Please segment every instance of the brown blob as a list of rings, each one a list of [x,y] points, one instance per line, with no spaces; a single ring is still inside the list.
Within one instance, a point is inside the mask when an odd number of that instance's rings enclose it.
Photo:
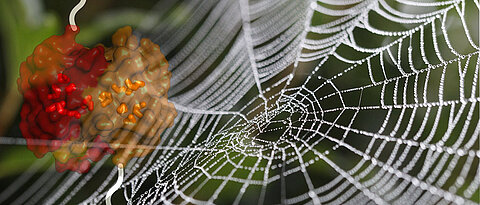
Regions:
[[[151,152],[161,142],[160,135],[166,129],[172,126],[177,113],[173,104],[168,102],[167,93],[170,86],[171,74],[168,70],[168,63],[165,57],[160,51],[160,47],[147,38],[140,39],[133,34],[131,27],[125,27],[118,30],[112,37],[113,47],[105,49],[105,58],[109,61],[109,65],[101,79],[98,87],[90,89],[85,93],[99,97],[93,99],[94,103],[98,103],[103,106],[96,106],[89,117],[82,119],[83,127],[91,127],[85,130],[84,134],[99,134],[102,140],[106,141],[115,152],[112,159],[115,164],[126,164],[132,157],[142,157]],[[129,113],[125,117],[124,113]]]

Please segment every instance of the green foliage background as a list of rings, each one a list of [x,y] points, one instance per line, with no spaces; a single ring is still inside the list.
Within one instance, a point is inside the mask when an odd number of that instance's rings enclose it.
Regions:
[[[1,0],[0,5],[0,112],[1,116],[0,127],[0,136],[22,138],[18,127],[20,106],[22,101],[17,89],[16,82],[19,66],[40,42],[50,36],[63,33],[64,26],[68,24],[68,15],[71,9],[79,1],[73,0]],[[105,0],[91,0],[77,15],[77,23],[80,27],[81,31],[77,39],[79,43],[88,46],[93,46],[98,43],[108,45],[111,34],[118,28],[125,25],[139,26],[140,22],[148,17],[149,11],[157,1]],[[7,184],[15,179],[27,170],[37,160],[32,153],[23,146],[0,144],[0,183]],[[184,11],[180,5],[165,17],[172,26],[179,26],[185,19]],[[328,179],[331,170],[326,165],[313,168],[318,169],[319,177],[324,177]],[[325,21],[329,21],[326,16],[316,15],[313,20],[315,25]],[[378,39],[373,39],[366,36],[364,40],[359,38],[359,42],[370,43],[378,43]],[[348,162],[348,158],[338,155],[334,155],[335,161],[343,161]],[[52,156],[48,155],[41,160],[50,160],[50,166],[53,161]],[[461,35],[461,26],[455,25],[451,29],[457,29]],[[430,50],[427,55],[434,55],[434,51]],[[353,78],[348,80],[355,81],[360,79]],[[301,66],[313,66],[306,63]],[[324,71],[325,75],[328,75],[328,71]],[[232,192],[232,199],[236,193]],[[375,22],[380,24],[383,22]],[[45,170],[49,167],[45,166]]]

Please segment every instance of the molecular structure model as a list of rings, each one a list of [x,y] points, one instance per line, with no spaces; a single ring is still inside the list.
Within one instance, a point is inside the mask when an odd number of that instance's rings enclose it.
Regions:
[[[82,173],[88,172],[93,162],[97,162],[107,154],[113,154],[113,163],[123,167],[132,157],[143,157],[152,151],[160,142],[160,135],[166,128],[171,127],[177,114],[174,105],[168,101],[167,92],[170,86],[171,73],[167,70],[168,64],[158,45],[146,38],[140,39],[132,33],[131,27],[127,26],[120,29],[112,36],[112,48],[106,48],[102,45],[89,49],[75,42],[75,38],[79,31],[78,26],[68,25],[63,35],[50,37],[37,46],[32,54],[20,65],[20,76],[17,83],[24,100],[21,110],[20,128],[29,148],[39,159],[49,152],[53,153],[57,171],[73,170]]]

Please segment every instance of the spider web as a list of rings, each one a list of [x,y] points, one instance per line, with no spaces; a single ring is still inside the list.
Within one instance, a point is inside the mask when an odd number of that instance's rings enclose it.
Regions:
[[[124,184],[113,196],[114,200],[135,204],[200,204],[221,203],[295,204],[299,203],[328,204],[449,204],[479,204],[480,168],[479,135],[480,131],[479,86],[480,53],[478,32],[480,3],[476,0],[415,1],[411,0],[325,0],[313,1],[233,0],[213,1],[162,1],[155,6],[139,28],[142,33],[158,43],[169,60],[172,77],[169,96],[179,112],[173,127],[162,133],[163,143],[147,157],[132,160],[126,167]],[[23,193],[13,202],[33,204],[103,203],[106,192],[116,181],[116,168],[104,169],[109,160],[105,158],[94,166],[88,174],[55,173],[53,168],[41,174],[36,173],[47,160],[40,160],[0,194],[0,202],[19,192]],[[177,27],[168,22],[172,10],[185,13],[185,19]],[[2,144],[13,142],[3,139]]]

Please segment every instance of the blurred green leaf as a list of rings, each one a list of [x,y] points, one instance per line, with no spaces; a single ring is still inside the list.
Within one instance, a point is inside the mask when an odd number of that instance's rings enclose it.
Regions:
[[[43,13],[40,25],[32,25],[32,22],[28,22],[27,13],[28,7],[35,5],[24,4],[23,1],[17,0],[13,0],[9,1],[0,1],[0,24],[2,27],[1,33],[5,43],[4,49],[7,56],[6,65],[9,72],[9,80],[17,79],[19,64],[26,59],[26,57],[30,55],[35,47],[37,45],[50,36],[56,34],[60,31],[60,24],[58,18],[54,15],[50,13]]]
[[[99,42],[103,39],[108,38],[119,28],[127,25],[134,26],[138,25],[145,16],[146,12],[142,10],[130,9],[114,10],[104,14],[98,17],[97,20],[90,23],[86,25],[80,25],[81,30],[77,38],[77,42],[84,45],[94,45]]]
[[[2,155],[0,159],[0,167],[5,168],[0,170],[0,178],[17,175],[17,174],[25,172],[29,167],[31,167],[34,162],[39,159],[35,157],[33,153],[29,150],[22,146],[10,147],[8,152]],[[48,154],[41,159],[49,161],[45,164],[50,165],[54,163],[53,158],[49,152]],[[44,166],[42,171],[46,170],[49,166]]]
[[[41,2],[35,2],[29,5],[27,1],[17,0],[11,0],[9,1],[0,1],[0,27],[1,25],[0,35],[2,38],[3,45],[2,49],[5,56],[5,60],[4,65],[7,76],[5,100],[0,103],[0,113],[2,113],[2,121],[0,125],[0,133],[4,133],[10,125],[17,114],[18,109],[21,104],[21,97],[17,90],[16,81],[19,75],[19,66],[33,51],[36,46],[51,35],[56,34],[60,31],[60,24],[58,18],[54,15],[50,13],[44,13],[38,6]],[[2,160],[0,160],[0,167],[8,167],[8,169],[0,169],[0,177],[17,173],[20,173],[31,165],[36,159],[34,155],[23,146],[21,147],[12,147],[2,150]]]

